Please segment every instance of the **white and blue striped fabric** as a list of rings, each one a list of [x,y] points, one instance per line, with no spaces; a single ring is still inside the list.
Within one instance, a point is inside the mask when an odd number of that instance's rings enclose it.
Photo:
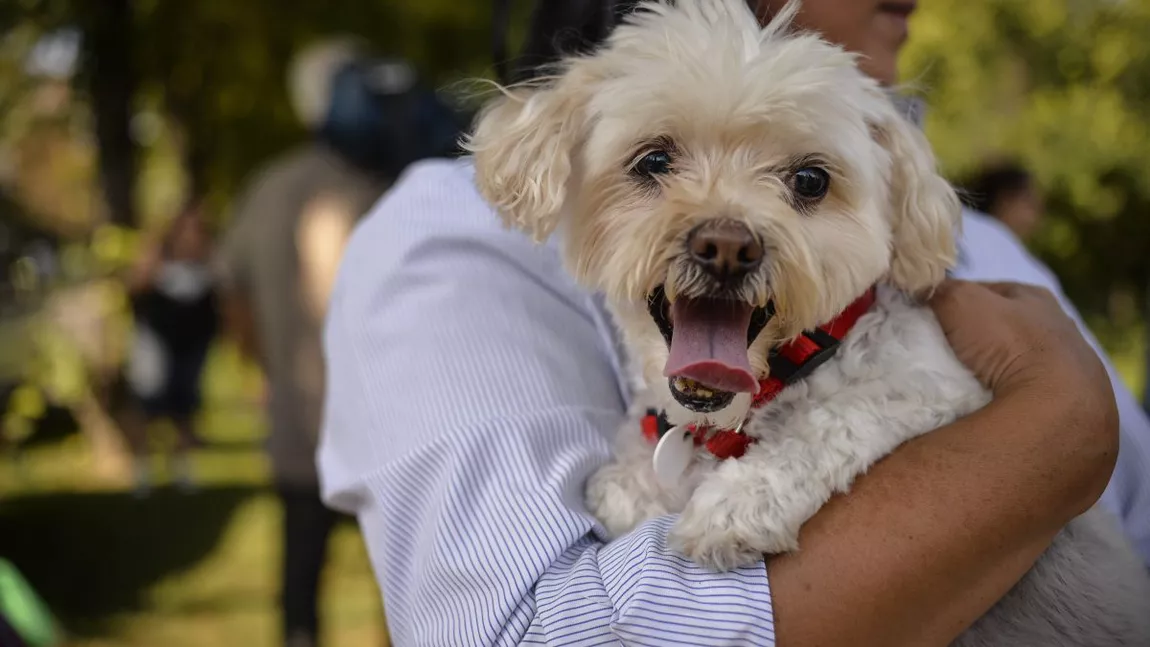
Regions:
[[[385,601],[392,640],[397,646],[500,645],[774,645],[774,623],[768,579],[763,564],[722,575],[705,571],[670,551],[665,544],[671,518],[652,520],[630,535],[607,544],[581,503],[584,479],[608,458],[611,441],[629,401],[619,350],[601,303],[576,287],[565,274],[554,246],[537,247],[520,234],[504,230],[476,192],[468,160],[424,162],[413,167],[357,230],[346,254],[331,306],[326,335],[328,397],[319,460],[326,502],[358,516]],[[1145,447],[1150,425],[1123,407],[1123,461],[1106,500],[1150,555],[1150,494]],[[1034,281],[1036,264],[1002,231],[979,220],[967,228],[967,244],[991,251],[985,270],[981,253],[967,254],[969,276]]]

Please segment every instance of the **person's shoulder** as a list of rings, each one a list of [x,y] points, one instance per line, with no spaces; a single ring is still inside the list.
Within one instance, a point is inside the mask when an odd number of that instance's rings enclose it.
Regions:
[[[548,284],[570,282],[563,270],[555,244],[537,245],[522,233],[505,227],[496,213],[480,195],[474,181],[474,168],[469,157],[456,159],[429,159],[412,164],[380,198],[356,227],[348,246],[343,265],[348,268],[347,283],[360,283],[378,280],[410,263],[416,255],[448,253],[457,259],[452,265],[466,264],[479,273],[525,272]]]
[[[964,207],[962,214],[962,240],[966,242],[977,243],[976,248],[987,250],[987,255],[1002,251],[1007,251],[1012,254],[1025,253],[1023,245],[1008,227],[996,219],[986,214]]]
[[[322,158],[322,152],[315,146],[309,143],[296,146],[266,160],[252,171],[249,175],[246,185],[254,190],[265,190],[282,191],[285,184],[296,182],[298,177],[305,174],[316,166],[318,161]]]
[[[1007,226],[990,216],[970,209],[963,209],[962,233],[959,239],[959,262],[955,273],[958,278],[983,281],[1011,281],[1039,285],[1056,291],[1060,289],[1057,278],[1049,268],[1027,250],[1024,245]]]
[[[382,248],[397,252],[433,239],[472,237],[488,238],[498,236],[502,228],[498,217],[482,198],[475,187],[473,168],[467,159],[431,159],[414,163],[407,168],[387,191],[383,193],[359,223],[348,250],[349,254],[378,254]]]
[[[455,224],[470,228],[488,226],[498,228],[498,218],[479,194],[474,182],[474,169],[469,158],[455,159],[438,158],[415,162],[402,173],[390,189],[369,213],[369,220],[382,226],[410,221],[414,224],[426,225],[430,230],[434,225]]]
[[[247,173],[234,202],[230,230],[236,230],[242,222],[245,227],[263,226],[265,219],[278,220],[293,197],[299,194],[301,180],[309,175],[309,169],[314,169],[316,152],[313,146],[304,144],[267,159]]]

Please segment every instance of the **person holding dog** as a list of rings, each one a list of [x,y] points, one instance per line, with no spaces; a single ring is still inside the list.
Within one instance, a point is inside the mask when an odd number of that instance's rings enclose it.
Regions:
[[[1118,516],[1144,558],[1150,558],[1150,484],[1146,480],[1150,426],[1059,292],[1056,281],[1003,226],[975,213],[966,214],[961,277],[940,287],[931,302],[957,355],[995,395],[985,409],[905,444],[822,508],[802,529],[799,552],[765,558],[758,567],[721,573],[707,571],[667,549],[667,519],[651,521],[617,540],[606,543],[582,504],[583,482],[607,457],[610,440],[628,407],[629,383],[609,319],[597,297],[579,290],[563,270],[556,245],[540,248],[522,234],[506,231],[476,191],[469,160],[414,166],[351,238],[325,327],[328,384],[319,462],[325,501],[358,516],[381,585],[394,644],[547,644],[948,645],[1022,578],[1061,527],[1099,500]],[[897,57],[914,3],[843,0],[806,0],[797,22],[860,54],[863,70],[889,86],[897,80]],[[522,58],[532,71],[570,50],[602,40],[618,15],[598,2],[541,2]],[[764,23],[784,4],[769,0],[753,4]],[[582,35],[574,44],[558,36]]]

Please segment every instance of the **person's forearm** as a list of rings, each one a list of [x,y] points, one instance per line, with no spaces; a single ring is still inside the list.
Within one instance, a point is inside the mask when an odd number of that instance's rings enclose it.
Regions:
[[[231,339],[242,357],[252,363],[259,364],[261,360],[256,335],[254,315],[247,301],[240,295],[232,291],[225,291],[221,294],[222,306],[221,312],[223,328],[227,337]]]
[[[138,255],[134,261],[126,270],[123,275],[124,283],[130,295],[137,295],[149,289],[154,281],[162,261],[161,242],[154,239],[146,239],[140,243]]]
[[[150,264],[142,261],[128,269],[124,276],[124,284],[129,295],[134,296],[138,295],[148,290],[152,285],[155,278],[156,268],[154,264]]]
[[[998,600],[1025,574],[1065,523],[1088,508],[1101,493],[1113,467],[1115,444],[1107,425],[1079,418],[1065,402],[1056,403],[1054,395],[1036,397],[1021,393],[995,402],[969,417],[905,444],[856,482],[850,494],[830,501],[801,531],[799,552],[768,560],[780,644],[807,647],[841,645],[947,645]],[[1046,465],[1081,464],[1078,471],[1051,473]],[[1073,452],[1077,460],[1050,457]]]

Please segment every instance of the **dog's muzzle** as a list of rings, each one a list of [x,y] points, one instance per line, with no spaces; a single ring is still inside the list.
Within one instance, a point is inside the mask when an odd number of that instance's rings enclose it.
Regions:
[[[770,306],[758,307],[752,300],[761,299],[765,250],[762,239],[745,224],[730,218],[715,218],[698,225],[686,233],[681,254],[676,262],[674,299],[669,299],[664,285],[657,287],[648,297],[649,312],[668,345],[669,353],[664,372],[674,396],[684,407],[697,412],[712,412],[725,408],[739,392],[756,393],[758,381],[750,365],[747,350],[769,321],[772,313]]]
[[[648,297],[648,310],[670,349],[665,371],[673,397],[688,410],[704,413],[718,411],[728,406],[739,392],[756,393],[758,382],[749,365],[747,349],[767,325],[773,315],[773,306],[770,302],[766,307],[752,307],[749,303],[727,299],[681,297],[673,304],[667,299],[664,287],[659,285]]]
[[[686,241],[687,254],[691,262],[723,289],[730,289],[738,285],[750,274],[758,270],[763,261],[764,249],[761,241],[745,224],[729,219],[714,219],[697,226],[689,232]]]

